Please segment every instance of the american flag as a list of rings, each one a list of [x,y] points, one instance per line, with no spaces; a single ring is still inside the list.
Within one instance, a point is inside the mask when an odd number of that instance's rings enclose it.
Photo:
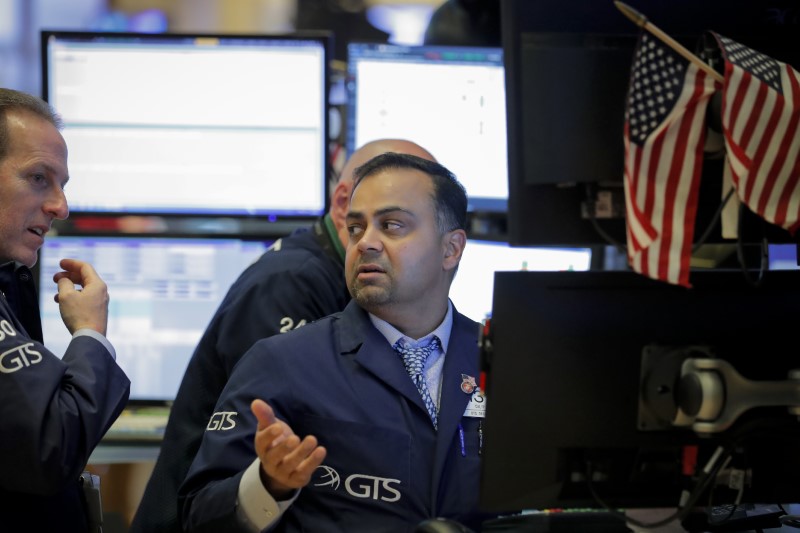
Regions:
[[[722,115],[723,132],[725,139],[727,156],[733,176],[734,186],[741,201],[762,218],[785,229],[794,234],[800,225],[800,138],[797,127],[800,120],[800,75],[791,66],[773,59],[732,40],[714,33],[722,51],[725,63]]]
[[[625,176],[624,183],[627,223],[628,259],[633,270],[651,278],[688,287],[692,244],[705,137],[705,113],[710,98],[720,84],[652,35],[643,31],[640,36],[633,63],[625,120],[624,138],[625,146]]]

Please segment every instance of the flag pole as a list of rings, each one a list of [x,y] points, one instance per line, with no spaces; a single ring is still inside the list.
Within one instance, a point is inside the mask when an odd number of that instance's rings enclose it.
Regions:
[[[718,82],[723,83],[725,79],[719,73],[657,27],[648,21],[646,17],[636,10],[618,0],[613,1],[617,8],[638,26],[648,31],[673,49],[682,56],[702,70]]]

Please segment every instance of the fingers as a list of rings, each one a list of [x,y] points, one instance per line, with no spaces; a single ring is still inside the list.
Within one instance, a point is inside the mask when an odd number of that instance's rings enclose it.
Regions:
[[[67,258],[60,261],[60,266],[66,270],[54,274],[53,278],[58,286],[58,293],[54,299],[59,305],[59,309],[63,321],[70,333],[86,328],[92,329],[105,335],[107,326],[109,297],[106,285],[90,264],[80,260]]]
[[[251,410],[256,417],[258,422],[257,432],[276,422],[277,420],[271,407],[264,401],[256,398],[251,404]]]
[[[251,404],[251,410],[257,418],[256,441],[257,449],[269,450],[293,434],[293,432],[289,426],[276,418],[272,409],[267,403],[259,399],[255,399]]]
[[[53,277],[54,282],[58,283],[62,279],[67,279],[73,283],[85,286],[100,279],[93,267],[88,263],[80,260],[69,258],[65,258],[60,261],[59,265],[65,271],[57,272]]]
[[[303,487],[309,482],[314,471],[322,462],[326,455],[326,449],[320,446],[314,436],[307,436],[301,440],[285,422],[276,417],[273,410],[266,402],[256,399],[251,404],[251,409],[257,420],[257,429],[255,439],[255,448],[262,465],[267,490],[274,495],[282,495],[291,490]]]
[[[295,434],[286,439],[274,449],[275,453],[283,458],[273,466],[273,472],[272,476],[288,487],[295,488],[303,487],[309,482],[314,471],[322,462],[326,455],[326,449],[318,445],[317,439],[313,436],[307,436],[301,441]]]

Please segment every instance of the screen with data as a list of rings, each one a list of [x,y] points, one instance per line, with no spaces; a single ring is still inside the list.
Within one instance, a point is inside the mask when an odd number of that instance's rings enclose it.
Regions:
[[[347,146],[349,154],[365,143],[379,138],[396,137],[412,140],[426,148],[464,184],[469,197],[469,211],[474,212],[505,212],[508,198],[505,81],[502,49],[481,47],[413,46],[367,43],[350,43],[348,47],[347,93],[348,97]]]
[[[271,243],[233,239],[78,236],[54,236],[47,239],[40,252],[39,270],[39,295],[45,345],[57,355],[62,357],[71,337],[61,319],[58,306],[53,298],[57,291],[51,277],[60,270],[59,260],[66,257],[76,258],[90,262],[107,285],[110,297],[107,337],[115,348],[119,364],[131,380],[131,400],[174,400],[187,364],[206,327],[231,285],[246,267],[256,260]]]
[[[469,239],[450,290],[450,297],[457,310],[478,322],[492,314],[494,279],[495,272],[508,271],[584,271],[591,269],[592,250],[589,248],[512,247],[507,243]]]
[[[100,33],[44,31],[42,37],[43,96],[61,114],[64,124],[63,134],[69,148],[70,183],[69,199],[72,212],[277,217],[313,217],[325,212],[327,168],[327,102],[329,37],[323,35],[286,37]]]

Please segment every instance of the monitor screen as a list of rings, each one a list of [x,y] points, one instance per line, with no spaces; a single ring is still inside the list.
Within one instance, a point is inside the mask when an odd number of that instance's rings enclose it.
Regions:
[[[590,248],[556,248],[512,247],[506,242],[489,241],[469,239],[457,272],[450,289],[450,297],[459,312],[478,322],[491,315],[494,279],[494,273],[502,271],[582,271],[589,270],[591,266],[592,252]]]
[[[69,148],[70,181],[68,194],[71,212],[294,217],[313,217],[325,212],[327,168],[327,104],[329,37],[323,34],[300,36],[231,36],[69,32],[42,31],[43,97],[61,114],[64,124],[63,134]]]
[[[508,238],[513,245],[552,246],[624,245],[626,241],[624,177],[624,117],[636,42],[641,29],[618,10],[613,2],[545,0],[500,0],[503,50],[506,70],[509,186]],[[652,1],[636,6],[649,21],[693,53],[698,51],[703,33],[710,29],[791,65],[800,65],[799,18],[780,15],[784,11],[760,0]],[[709,229],[705,242],[726,242],[714,218],[724,196],[722,180],[723,158],[712,148],[703,161],[695,228],[695,242]],[[746,242],[759,242],[764,230],[760,220],[746,210],[740,233]],[[773,226],[767,228],[769,239],[787,241],[788,233]],[[719,109],[713,101],[708,114],[708,124],[719,120]]]
[[[573,508],[670,508],[741,503],[790,503],[800,501],[800,453],[800,433],[795,324],[800,298],[800,278],[795,271],[770,271],[757,288],[738,270],[695,271],[691,290],[621,271],[564,272],[505,272],[496,274],[491,332],[491,357],[483,356],[487,402],[481,505],[490,510]]]
[[[349,43],[348,51],[347,95],[348,99],[347,148],[348,154],[371,140],[391,137],[409,139],[428,149],[439,161],[456,175],[468,191],[470,212],[505,212],[508,199],[505,90],[503,55],[501,48],[436,46],[410,46],[383,44]]]
[[[115,348],[118,362],[131,381],[130,400],[167,401],[174,399],[188,362],[205,329],[229,288],[245,268],[259,257],[270,243],[234,239],[71,236],[48,236],[40,252],[39,269],[39,298],[46,346],[57,355],[62,355],[71,338],[60,317],[59,308],[53,298],[57,290],[52,280],[53,274],[61,270],[58,264],[61,258],[71,257],[89,261],[107,285],[110,298],[107,337]]]
[[[800,269],[800,263],[798,260],[798,244],[773,244],[768,246],[768,264],[770,270],[795,270]]]

